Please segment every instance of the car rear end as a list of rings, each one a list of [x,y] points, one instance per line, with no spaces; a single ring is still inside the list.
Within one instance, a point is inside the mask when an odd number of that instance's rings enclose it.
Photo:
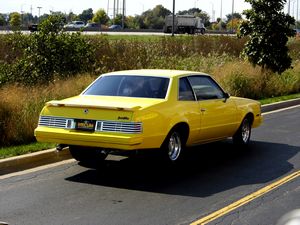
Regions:
[[[49,102],[44,108],[40,116],[38,126],[35,131],[35,135],[38,141],[45,142],[51,142],[68,145],[95,146],[93,147],[114,148],[128,150],[135,149],[138,145],[142,143],[142,139],[143,125],[141,121],[134,121],[134,112],[140,108],[138,107],[130,107],[124,108],[104,105],[96,107],[96,106],[89,104],[82,104],[58,102]]]

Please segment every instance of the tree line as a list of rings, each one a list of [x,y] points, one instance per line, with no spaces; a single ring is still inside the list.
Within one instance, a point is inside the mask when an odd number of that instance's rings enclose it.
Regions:
[[[51,11],[51,14],[44,14],[39,17],[35,16],[30,13],[25,13],[21,14],[17,12],[13,12],[8,14],[0,14],[0,26],[7,26],[9,25],[14,27],[23,26],[27,26],[31,24],[37,24],[45,20],[51,15],[61,15],[64,19],[64,23],[70,23],[68,22],[79,20],[85,23],[92,22],[98,23],[102,25],[108,26],[114,24],[122,25],[122,14],[118,14],[113,18],[109,17],[104,9],[100,9],[94,12],[92,8],[84,9],[81,14],[76,14],[72,12],[68,13],[56,12]],[[172,14],[170,10],[166,8],[161,5],[157,5],[152,9],[147,10],[140,15],[129,16],[125,16],[124,20],[124,24],[125,28],[134,29],[163,29],[164,24],[166,16]],[[198,8],[191,8],[191,9],[179,11],[176,13],[179,15],[185,15],[187,14],[196,16],[201,18],[205,25],[209,29],[216,30],[235,29],[238,27],[238,23],[242,20],[242,16],[240,13],[228,14],[225,19],[217,18],[217,20],[213,22],[210,21],[210,17],[208,13]]]

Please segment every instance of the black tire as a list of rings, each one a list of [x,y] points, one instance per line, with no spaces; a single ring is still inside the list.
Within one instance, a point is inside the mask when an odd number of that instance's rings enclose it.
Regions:
[[[251,132],[251,123],[250,119],[246,117],[242,122],[239,128],[235,134],[234,133],[233,140],[234,144],[241,145],[245,145],[245,146],[249,144],[250,140]]]
[[[87,147],[81,146],[69,146],[69,150],[72,156],[75,160],[79,161],[81,165],[89,167],[96,167],[101,165],[107,156],[107,154],[103,152],[100,148]]]
[[[185,140],[184,140],[182,135],[181,134],[178,130],[172,130],[168,135],[164,142],[163,147],[162,145],[163,150],[164,158],[168,161],[172,163],[176,163],[182,160],[183,158],[185,147]]]

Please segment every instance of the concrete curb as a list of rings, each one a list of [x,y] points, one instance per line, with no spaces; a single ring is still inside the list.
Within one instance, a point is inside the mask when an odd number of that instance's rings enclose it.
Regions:
[[[59,151],[55,149],[46,150],[34,153],[9,158],[0,160],[0,175],[6,174],[36,167],[65,160],[72,158],[68,149],[68,148],[63,149],[65,150]],[[285,108],[297,105],[300,105],[300,98],[296,99],[290,100],[276,103],[268,104],[262,106],[262,113],[273,111],[278,109]]]
[[[3,159],[0,160],[0,175],[2,175],[15,172],[33,168],[36,167],[44,165],[61,161],[66,160],[72,158],[68,149],[67,148],[62,151],[58,151],[55,149],[44,150],[39,152],[32,153],[14,157]]]
[[[296,98],[298,99],[294,99],[285,101],[278,102],[276,103],[266,104],[262,106],[262,113],[268,112],[280,109],[289,107],[297,105],[300,105],[300,98]]]

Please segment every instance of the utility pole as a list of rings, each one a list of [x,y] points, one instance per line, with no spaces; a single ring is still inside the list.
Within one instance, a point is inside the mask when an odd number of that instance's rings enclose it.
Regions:
[[[119,0],[117,0],[117,6],[116,13],[118,16],[119,12]]]
[[[173,9],[172,24],[172,36],[174,36],[175,29],[174,25],[175,27],[175,0],[173,0]]]
[[[290,16],[290,0],[288,0],[288,13]]]
[[[21,12],[20,10],[21,18],[21,28],[23,25],[23,21],[24,23],[23,18],[23,13],[24,15],[23,6],[25,4],[22,4],[21,7]]]
[[[215,23],[215,16],[214,3],[212,2],[209,3],[212,5],[212,14],[211,12],[212,17],[211,19],[213,23],[214,21]]]
[[[113,19],[115,19],[116,13],[115,15],[116,4],[116,0],[114,0],[113,5]]]
[[[40,11],[42,7],[38,6],[37,9],[38,7],[38,13],[39,17],[38,18],[38,24],[40,21]]]
[[[296,29],[298,29],[298,26],[297,26],[299,19],[298,20],[299,10],[299,0],[297,0],[297,7],[296,14],[297,12],[296,17]]]
[[[124,29],[125,24],[125,20],[124,22],[125,18],[125,3],[126,5],[125,0],[123,0],[123,4],[122,13],[122,29]]]
[[[31,4],[30,9],[30,14],[31,14],[29,22],[32,23],[33,22],[32,19],[33,21],[33,16],[32,11],[33,13],[33,8]]]
[[[108,0],[107,5],[107,15],[109,15],[109,0]]]
[[[24,11],[22,9],[21,14],[21,27],[23,27],[24,21],[24,15],[23,17]]]
[[[224,1],[221,0],[221,3],[220,16],[222,22],[222,16],[223,6],[222,2]]]
[[[221,0],[221,4],[220,15],[220,28],[219,26],[220,30],[222,30],[222,14],[223,6],[222,2],[224,1]]]
[[[295,1],[293,1],[293,11],[292,12],[294,13],[292,14],[295,19]]]
[[[232,0],[232,14],[231,23],[232,29],[231,27],[232,31],[233,33],[233,21],[234,17],[233,19],[234,15],[234,0]]]

